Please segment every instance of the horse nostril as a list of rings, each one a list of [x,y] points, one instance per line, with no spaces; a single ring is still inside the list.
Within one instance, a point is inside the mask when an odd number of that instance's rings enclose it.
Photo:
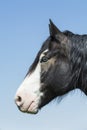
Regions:
[[[19,95],[17,101],[20,102],[22,101],[22,99]]]
[[[22,100],[21,96],[17,96],[15,99],[15,101],[18,107],[19,106],[20,106],[22,102]]]

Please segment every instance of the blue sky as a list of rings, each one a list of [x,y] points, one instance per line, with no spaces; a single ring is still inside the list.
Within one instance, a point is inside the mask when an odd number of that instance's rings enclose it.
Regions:
[[[43,0],[45,1],[37,0],[38,1],[32,0],[4,0],[0,2],[0,80],[1,78],[0,87],[0,130],[49,130],[47,129],[54,130],[87,130],[87,97],[83,93],[78,90],[70,93],[58,104],[57,100],[44,107],[37,115],[33,115],[21,113],[17,108],[14,102],[14,96],[16,91],[23,79],[26,74],[29,67],[33,61],[44,40],[49,36],[49,31],[48,26],[50,17],[58,27],[62,30],[67,30],[67,29],[80,34],[87,33],[87,0],[71,0],[73,1],[68,0],[64,1],[65,0]]]

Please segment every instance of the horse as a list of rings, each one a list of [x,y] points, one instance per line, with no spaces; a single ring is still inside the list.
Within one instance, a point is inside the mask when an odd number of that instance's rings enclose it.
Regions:
[[[27,113],[31,113],[34,114],[38,113],[41,108],[50,102],[57,97],[60,97],[66,94],[75,89],[79,89],[85,93],[86,96],[87,94],[87,34],[81,35],[73,33],[70,31],[60,31],[54,23],[53,23],[51,19],[49,25],[49,30],[50,34],[49,36],[42,45],[33,63],[30,67],[24,79],[24,80],[18,89],[15,96],[15,102],[20,111]]]

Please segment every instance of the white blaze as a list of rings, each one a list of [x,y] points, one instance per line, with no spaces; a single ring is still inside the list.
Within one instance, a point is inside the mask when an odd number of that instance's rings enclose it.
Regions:
[[[37,112],[38,106],[39,101],[40,103],[40,98],[42,94],[39,90],[40,88],[40,73],[41,69],[40,67],[40,63],[38,63],[35,70],[31,74],[27,75],[27,76],[24,80],[23,82],[18,89],[16,94],[15,99],[17,105],[19,106],[23,105],[22,106],[20,109],[23,111],[35,113],[33,112]],[[22,101],[17,101],[17,97],[21,97]]]
[[[28,93],[32,92],[30,93],[37,93],[35,92],[39,91],[40,87],[40,65],[39,62],[35,70],[34,69],[34,73],[33,71],[32,73],[27,75],[27,76],[24,80],[20,87],[19,87],[18,91],[23,91],[21,90],[28,92],[26,93],[30,92]]]
[[[18,106],[19,106],[21,111],[36,113],[38,110],[38,105],[40,102],[41,96],[43,96],[43,94],[44,93],[40,92],[40,85],[41,87],[40,82],[40,80],[41,66],[39,61],[35,69],[32,73],[27,75],[23,82],[18,89],[15,97],[15,101],[17,105]],[[41,54],[40,59],[44,56],[44,52],[49,51],[47,50],[45,51]]]

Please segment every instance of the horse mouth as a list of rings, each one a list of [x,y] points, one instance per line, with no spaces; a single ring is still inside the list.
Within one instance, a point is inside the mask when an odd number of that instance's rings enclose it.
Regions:
[[[22,106],[18,106],[19,110],[22,112],[32,114],[37,114],[39,110],[39,108],[37,104],[33,101],[27,106],[25,106],[25,104],[20,105]]]

